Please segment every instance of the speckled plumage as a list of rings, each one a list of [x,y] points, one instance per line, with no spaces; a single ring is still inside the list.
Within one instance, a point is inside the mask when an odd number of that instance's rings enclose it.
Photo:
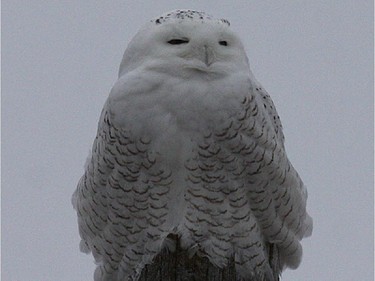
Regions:
[[[179,235],[183,247],[206,254],[213,264],[223,268],[233,255],[238,273],[244,279],[257,275],[272,279],[265,243],[274,243],[280,254],[280,266],[294,268],[299,265],[302,253],[300,240],[312,232],[312,220],[306,212],[307,192],[300,178],[286,156],[281,123],[271,98],[252,75],[244,49],[239,39],[229,28],[229,21],[216,19],[203,13],[189,10],[176,10],[153,20],[144,27],[129,44],[120,67],[119,78],[112,90],[101,114],[97,135],[83,175],[73,196],[73,206],[77,209],[82,252],[92,252],[98,265],[94,277],[95,281],[110,281],[136,280],[143,268],[168,243],[167,234],[174,233]]]

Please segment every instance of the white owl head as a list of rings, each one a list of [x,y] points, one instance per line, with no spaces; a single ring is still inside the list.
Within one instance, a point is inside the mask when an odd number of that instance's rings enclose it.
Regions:
[[[136,34],[129,44],[124,54],[120,67],[119,76],[139,68],[151,70],[176,76],[190,76],[196,74],[202,76],[202,73],[221,76],[239,71],[249,72],[248,60],[242,44],[240,40],[237,36],[230,28],[229,21],[222,19],[217,19],[202,12],[187,10],[175,10],[150,21]]]

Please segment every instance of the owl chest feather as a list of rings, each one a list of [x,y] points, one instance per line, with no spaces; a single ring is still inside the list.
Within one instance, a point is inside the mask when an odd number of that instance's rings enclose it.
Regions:
[[[178,77],[159,77],[152,79],[153,75],[148,75],[144,78],[137,76],[128,75],[125,79],[119,81],[112,91],[110,98],[114,121],[121,127],[128,128],[138,135],[149,134],[153,137],[163,136],[168,132],[179,132],[193,135],[202,133],[202,130],[211,129],[239,113],[242,99],[249,93],[250,84],[247,77],[228,76],[223,79],[207,79],[201,78],[188,80]]]

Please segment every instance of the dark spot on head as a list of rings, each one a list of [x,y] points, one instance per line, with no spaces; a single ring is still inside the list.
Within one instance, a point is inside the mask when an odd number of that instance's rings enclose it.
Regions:
[[[225,19],[221,19],[221,21],[229,26],[230,26],[230,22],[229,21]]]

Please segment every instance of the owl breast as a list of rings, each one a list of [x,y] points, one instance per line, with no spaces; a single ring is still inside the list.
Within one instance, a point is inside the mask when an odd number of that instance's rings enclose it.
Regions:
[[[153,140],[155,151],[159,151],[163,155],[167,152],[183,149],[189,151],[192,140],[226,123],[241,110],[241,102],[248,93],[251,86],[248,76],[240,74],[234,74],[218,79],[208,78],[201,74],[188,80],[178,77],[165,77],[159,73],[136,73],[127,75],[120,79],[113,88],[109,99],[113,122],[120,127],[127,128],[136,136],[148,137]]]

